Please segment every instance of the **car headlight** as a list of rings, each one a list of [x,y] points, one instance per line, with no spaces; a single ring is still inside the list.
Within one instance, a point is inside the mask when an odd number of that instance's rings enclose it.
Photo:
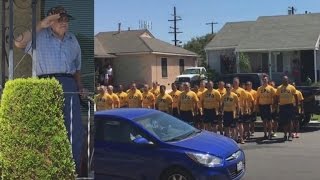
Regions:
[[[192,153],[190,152],[185,154],[189,155],[187,156],[196,162],[208,167],[214,167],[221,166],[224,164],[222,164],[223,162],[221,158],[207,154],[197,153]]]
[[[238,151],[234,153],[226,159],[228,161],[235,160],[239,158],[242,154],[242,153],[239,149]]]

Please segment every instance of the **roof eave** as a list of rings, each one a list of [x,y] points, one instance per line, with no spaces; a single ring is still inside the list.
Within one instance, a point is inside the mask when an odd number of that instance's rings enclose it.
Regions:
[[[196,54],[186,54],[176,53],[162,52],[152,52],[152,54],[162,55],[166,55],[181,56],[196,57],[200,57]]]
[[[206,46],[205,51],[216,50],[221,50],[232,49],[236,49],[237,46],[227,46],[225,47],[207,47]]]
[[[288,48],[269,48],[253,49],[244,49],[236,48],[235,51],[238,52],[267,52],[271,51],[269,52],[276,51],[290,51],[305,50],[313,50],[316,48],[314,47],[292,47]]]

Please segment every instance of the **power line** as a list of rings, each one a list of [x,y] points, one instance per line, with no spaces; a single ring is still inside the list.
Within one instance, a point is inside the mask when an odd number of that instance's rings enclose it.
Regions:
[[[182,33],[184,32],[179,31],[178,32],[179,28],[177,28],[177,21],[181,21],[182,19],[181,17],[176,15],[176,7],[174,7],[174,12],[173,17],[175,17],[171,20],[167,20],[169,21],[173,21],[174,22],[174,26],[172,27],[170,26],[171,29],[173,29],[173,32],[172,31],[168,33],[172,33],[174,34],[174,40],[171,41],[174,41],[176,47],[178,43],[179,42],[181,41],[177,39],[177,34]]]
[[[211,25],[211,34],[214,34],[214,30],[212,29],[214,29],[214,25],[219,23],[215,22],[211,21],[213,22],[206,23],[206,25]]]

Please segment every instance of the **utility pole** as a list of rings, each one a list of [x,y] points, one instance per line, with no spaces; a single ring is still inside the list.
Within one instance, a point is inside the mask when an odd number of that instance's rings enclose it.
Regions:
[[[211,34],[214,34],[213,28],[215,24],[219,24],[216,22],[212,22],[214,21],[207,23],[205,24],[207,25],[211,25]]]
[[[174,34],[174,40],[171,41],[174,41],[175,46],[177,46],[177,45],[179,41],[177,38],[177,34],[181,33],[183,33],[178,31],[179,28],[177,28],[177,21],[183,20],[181,18],[181,17],[176,15],[176,7],[174,7],[174,12],[173,16],[174,18],[173,20],[169,20],[167,21],[172,21],[174,22],[174,26],[172,27],[170,26],[171,29],[173,29],[173,32],[172,31],[168,33],[172,33]]]
[[[6,2],[3,0],[2,3],[2,45],[1,43],[2,48],[2,52],[1,55],[2,53],[1,68],[1,85],[3,89],[5,82],[5,69],[6,63],[5,65],[6,53],[6,47],[5,49],[6,43],[6,24],[5,22],[6,18],[5,14],[6,16]]]
[[[294,6],[289,6],[288,9],[288,15],[294,15],[297,10]]]

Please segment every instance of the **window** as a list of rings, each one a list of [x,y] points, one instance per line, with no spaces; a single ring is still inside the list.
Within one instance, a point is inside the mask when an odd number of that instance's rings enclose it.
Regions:
[[[184,59],[180,59],[179,62],[180,74],[182,74],[184,70]]]
[[[262,72],[269,73],[269,54],[267,53],[263,53],[262,55],[262,59],[261,68],[259,72]]]
[[[110,142],[123,143],[132,143],[136,138],[141,137],[142,137],[142,133],[139,133],[138,129],[126,122],[115,120],[109,120],[111,119],[105,120],[101,119],[97,119],[96,123],[95,124],[95,139],[98,141]]]
[[[161,58],[161,63],[162,77],[168,77],[167,66],[167,58]]]

